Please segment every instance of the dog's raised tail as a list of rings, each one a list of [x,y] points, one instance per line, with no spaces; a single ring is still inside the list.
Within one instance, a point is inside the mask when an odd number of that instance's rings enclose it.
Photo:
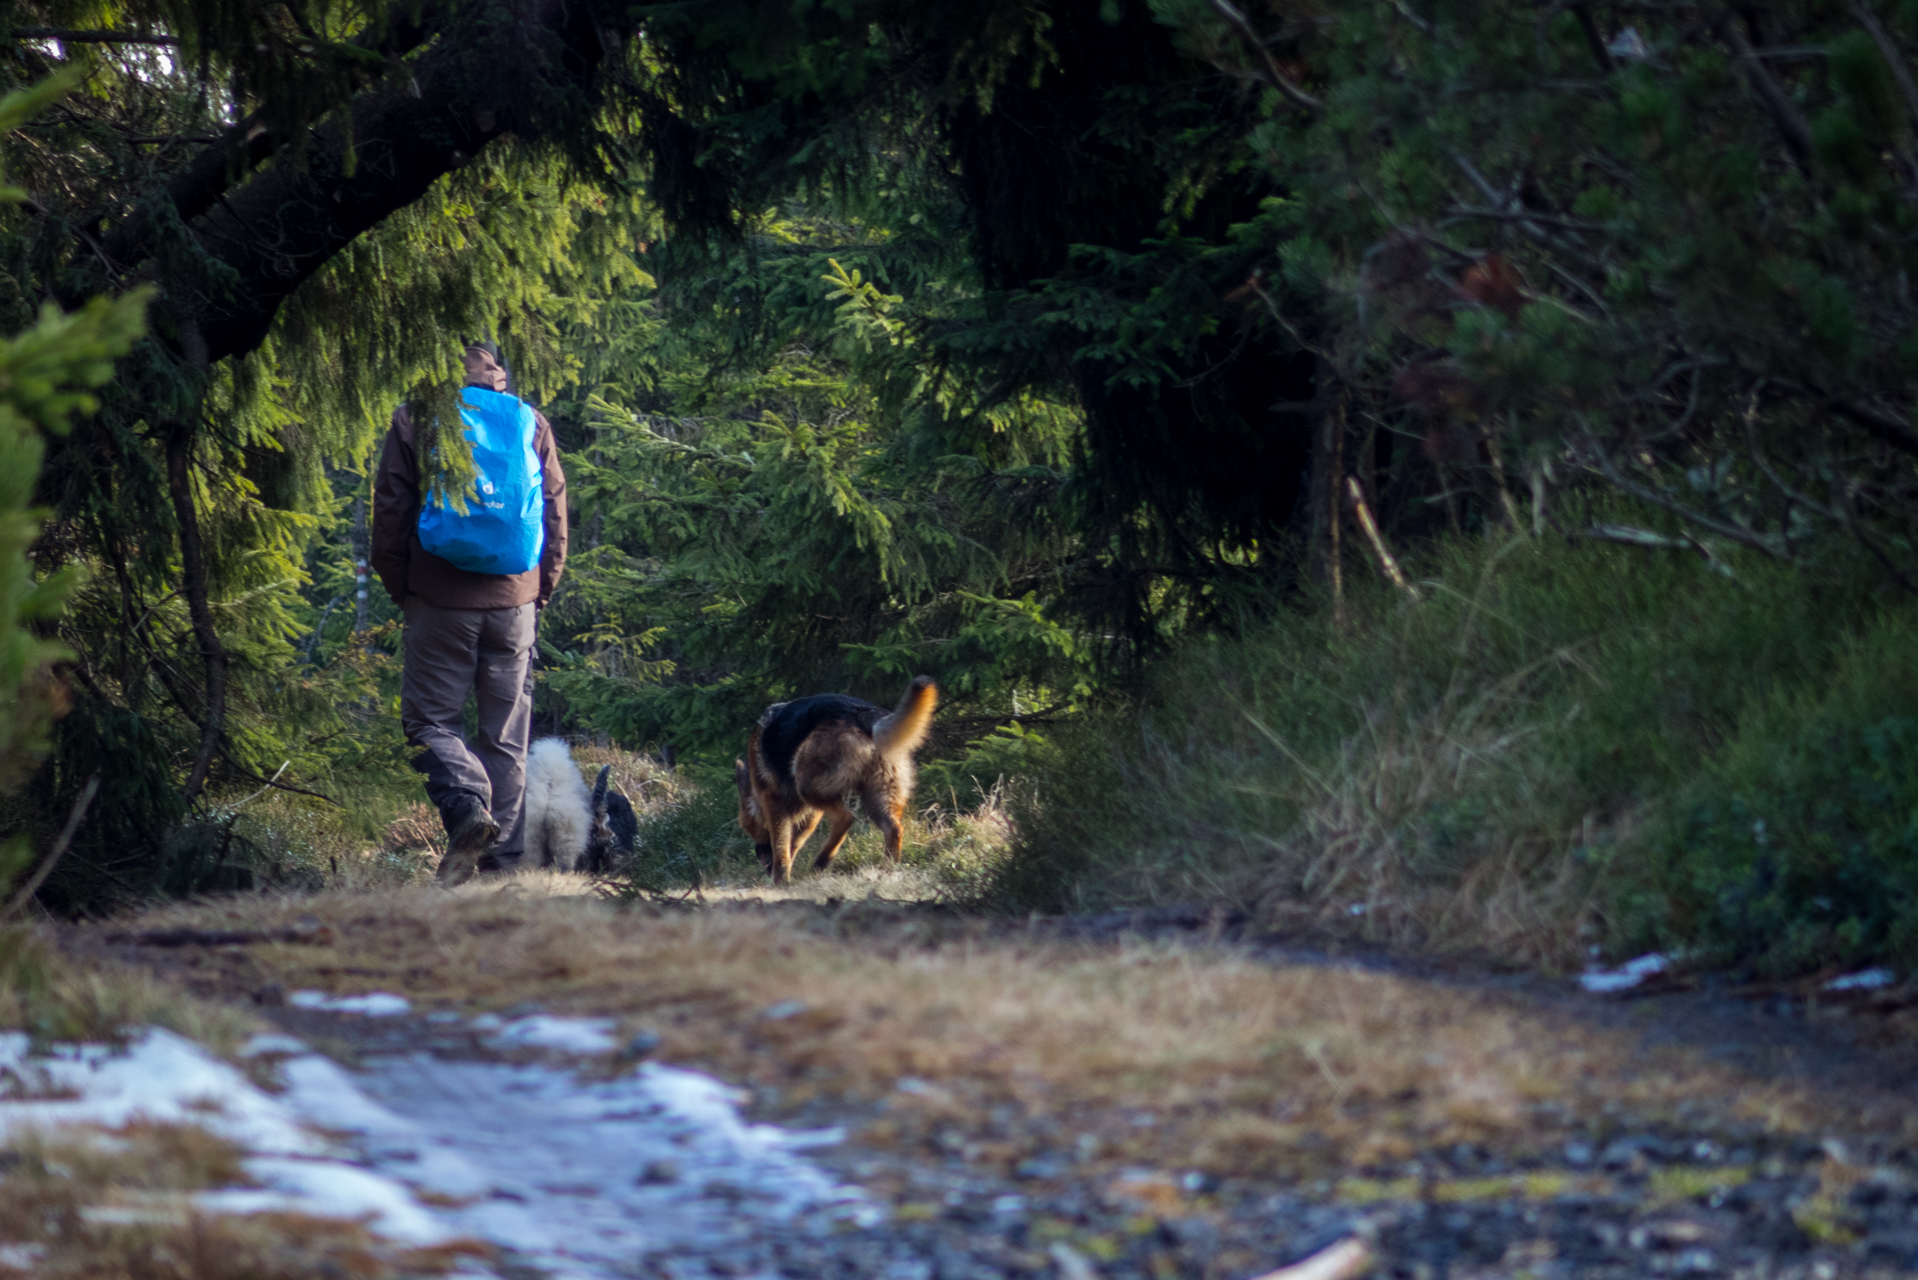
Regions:
[[[929,731],[938,695],[936,686],[930,677],[920,676],[914,679],[896,709],[875,724],[873,732],[874,745],[880,754],[890,757],[908,755],[922,744]]]
[[[607,798],[611,769],[611,765],[604,765],[600,770],[592,791],[592,813],[597,824],[604,824],[607,811]]]

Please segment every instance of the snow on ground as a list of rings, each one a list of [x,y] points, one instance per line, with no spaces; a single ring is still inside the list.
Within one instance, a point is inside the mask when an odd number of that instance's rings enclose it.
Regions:
[[[98,1045],[61,1046],[49,1056],[29,1057],[25,1035],[0,1034],[0,1077],[13,1077],[0,1109],[0,1133],[78,1124],[114,1128],[136,1118],[201,1125],[250,1150],[246,1168],[258,1186],[202,1193],[199,1204],[216,1213],[282,1210],[367,1219],[377,1232],[412,1244],[466,1237],[491,1241],[514,1263],[563,1280],[604,1280],[637,1275],[647,1251],[719,1244],[771,1229],[830,1231],[845,1222],[872,1225],[883,1212],[858,1190],[839,1184],[800,1153],[807,1147],[839,1142],[840,1131],[793,1132],[741,1120],[737,1092],[699,1073],[649,1063],[616,1078],[585,1079],[549,1054],[603,1054],[613,1043],[611,1021],[538,1016],[494,1027],[496,1045],[549,1050],[547,1060],[515,1063],[436,1059],[424,1054],[371,1058],[353,1073],[286,1036],[257,1036],[242,1053],[274,1061],[286,1088],[274,1095],[192,1042],[157,1028],[139,1033],[122,1052]]]
[[[462,1234],[436,1218],[400,1183],[354,1166],[312,1129],[297,1108],[259,1088],[236,1068],[215,1058],[194,1042],[162,1029],[148,1029],[129,1041],[124,1053],[103,1045],[57,1045],[48,1056],[28,1056],[29,1038],[21,1033],[0,1033],[0,1077],[9,1077],[9,1097],[0,1103],[0,1135],[81,1125],[113,1130],[137,1119],[203,1127],[252,1153],[245,1166],[259,1188],[211,1193],[201,1199],[213,1211],[293,1210],[321,1216],[368,1217],[376,1231],[411,1244],[436,1244]]]
[[[1608,994],[1630,989],[1639,985],[1648,979],[1670,968],[1671,960],[1665,954],[1653,953],[1639,957],[1611,970],[1591,968],[1579,976],[1579,983],[1588,992]]]
[[[489,1042],[500,1048],[541,1048],[585,1055],[612,1051],[615,1046],[613,1031],[615,1020],[610,1018],[568,1018],[534,1015],[513,1020],[491,1037]]]
[[[303,990],[294,992],[287,998],[290,1005],[303,1009],[371,1016],[401,1016],[411,1011],[411,1003],[403,997],[387,993],[375,993],[356,996],[332,997],[318,990]]]

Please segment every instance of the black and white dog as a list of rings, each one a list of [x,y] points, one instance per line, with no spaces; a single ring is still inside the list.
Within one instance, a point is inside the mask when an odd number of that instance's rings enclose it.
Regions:
[[[535,742],[529,750],[525,791],[526,835],[525,865],[602,875],[611,869],[616,856],[630,857],[636,845],[637,815],[627,797],[610,787],[611,765],[602,767],[590,794],[564,740],[549,737]]]

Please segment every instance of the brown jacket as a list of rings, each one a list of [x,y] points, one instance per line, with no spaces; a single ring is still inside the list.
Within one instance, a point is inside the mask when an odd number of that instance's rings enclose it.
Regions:
[[[515,607],[531,602],[544,608],[561,577],[567,550],[568,524],[566,482],[551,426],[537,410],[534,447],[543,469],[544,546],[538,567],[516,575],[492,575],[465,570],[423,549],[416,532],[421,488],[416,455],[416,428],[404,405],[396,411],[385,440],[375,480],[374,511],[370,564],[397,605],[410,593],[440,608],[483,609]]]

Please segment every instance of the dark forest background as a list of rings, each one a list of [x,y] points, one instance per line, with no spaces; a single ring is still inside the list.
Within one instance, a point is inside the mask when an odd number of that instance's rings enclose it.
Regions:
[[[447,395],[464,337],[493,336],[562,437],[575,507],[572,569],[542,624],[539,727],[713,779],[767,701],[830,689],[888,702],[922,671],[945,691],[926,792],[949,810],[1009,805],[1017,835],[965,884],[975,899],[1023,910],[1196,898],[1542,965],[1657,943],[1779,972],[1918,956],[1918,396],[1917,6],[1868,0],[1633,4],[1449,0],[708,0],[696,5],[584,0],[134,0],[0,9],[6,204],[1,209],[0,554],[0,815],[13,871],[51,912],[98,913],[147,897],[324,878],[417,798],[398,731],[395,609],[358,591],[371,461],[393,406]],[[723,826],[723,787],[705,787],[714,822],[658,826],[660,840]]]

